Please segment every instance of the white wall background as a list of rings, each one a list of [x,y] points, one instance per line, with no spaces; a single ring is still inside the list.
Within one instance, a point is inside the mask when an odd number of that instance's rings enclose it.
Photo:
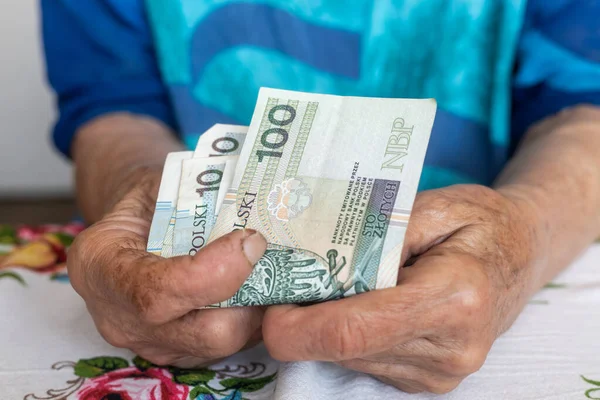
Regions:
[[[63,196],[71,192],[71,169],[69,163],[55,151],[51,143],[50,130],[55,118],[55,108],[51,92],[47,87],[41,46],[38,0],[3,0],[0,14],[0,197]]]

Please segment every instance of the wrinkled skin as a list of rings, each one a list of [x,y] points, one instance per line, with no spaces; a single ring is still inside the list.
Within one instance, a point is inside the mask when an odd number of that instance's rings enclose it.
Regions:
[[[445,393],[451,391],[467,376],[481,368],[495,338],[510,326],[524,305],[531,290],[532,265],[537,257],[534,214],[527,205],[489,188],[472,185],[464,185],[421,193],[417,197],[406,239],[403,258],[413,265],[400,270],[397,287],[368,293],[338,301],[306,307],[278,306],[267,310],[263,327],[264,340],[271,354],[279,360],[321,360],[334,361],[345,367],[370,374],[406,392],[422,392]]]
[[[147,253],[145,249],[154,202],[146,193],[156,193],[157,180],[141,183],[124,196],[103,219],[79,235],[70,250],[68,260],[68,270],[73,287],[84,299],[98,330],[107,342],[117,347],[128,348],[155,364],[188,367],[204,365],[228,356],[260,341],[260,327],[263,310],[255,308],[197,310],[202,307],[225,300],[234,294],[251,272],[253,265],[267,248],[263,237],[249,230],[234,232],[210,244],[195,255],[166,259]]]

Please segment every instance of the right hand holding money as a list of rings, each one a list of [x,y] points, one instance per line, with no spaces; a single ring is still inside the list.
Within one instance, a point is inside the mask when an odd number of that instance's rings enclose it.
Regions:
[[[233,232],[211,243],[193,256],[163,258],[146,252],[146,239],[148,235],[151,207],[155,201],[148,193],[156,193],[159,177],[148,175],[125,195],[104,218],[78,236],[69,252],[68,265],[69,277],[74,288],[84,299],[98,329],[107,342],[117,347],[127,348],[157,364],[178,366],[184,368],[196,367],[228,356],[260,340],[260,328],[263,311],[254,307],[205,310],[197,309],[229,299],[247,278],[266,248],[266,242],[261,235],[250,230]]]
[[[513,191],[502,189],[496,190],[476,185],[457,185],[451,187],[423,192],[418,195],[413,212],[413,223],[407,233],[403,263],[412,258],[410,267],[401,269],[396,286],[337,301],[308,306],[284,305],[268,307],[263,323],[263,338],[270,355],[281,361],[301,361],[308,360],[333,361],[347,368],[369,374],[406,392],[414,393],[424,391],[442,394],[451,391],[464,379],[481,368],[495,339],[511,325],[530,297],[524,293],[531,293],[533,265],[546,258],[531,227],[538,224],[535,208]]]

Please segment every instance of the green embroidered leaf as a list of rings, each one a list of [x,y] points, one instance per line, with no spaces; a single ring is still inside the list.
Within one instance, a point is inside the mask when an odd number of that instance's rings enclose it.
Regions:
[[[87,378],[92,378],[100,376],[108,372],[128,367],[129,365],[127,361],[118,357],[95,357],[97,358],[79,360],[74,367],[74,372],[77,376]]]
[[[3,279],[8,278],[13,279],[17,281],[23,286],[27,286],[27,285],[23,278],[18,274],[14,272],[10,271],[6,271],[4,272],[0,272],[0,279]]]
[[[171,369],[172,374],[173,373],[175,382],[181,384],[185,384],[190,386],[194,386],[209,382],[216,376],[216,372],[209,369]]]
[[[73,243],[74,239],[74,237],[70,235],[60,232],[56,232],[51,234],[56,237],[61,243],[63,246],[68,247]]]
[[[190,392],[189,396],[190,400],[194,400],[199,396],[204,394],[208,394],[209,395],[214,394],[209,389],[203,386],[199,385],[199,386],[194,387]]]
[[[581,378],[588,383],[596,386],[600,387],[600,381],[595,381],[587,378],[582,375],[581,374]]]
[[[0,225],[0,244],[17,244],[18,242],[16,230],[12,227],[7,225]]]
[[[600,397],[592,397],[592,393],[599,391],[600,391],[600,388],[592,388],[594,389],[590,389],[585,392],[585,396],[590,399],[593,400],[600,400]]]
[[[143,371],[153,367],[156,367],[156,365],[138,356],[136,356],[133,360],[133,364],[139,369]]]
[[[567,285],[565,284],[551,282],[544,286],[544,289],[555,289],[566,288]]]
[[[220,381],[220,385],[228,389],[234,389],[238,390],[242,392],[252,392],[260,390],[275,379],[276,373],[268,376],[260,378],[253,379],[243,378],[231,378]]]

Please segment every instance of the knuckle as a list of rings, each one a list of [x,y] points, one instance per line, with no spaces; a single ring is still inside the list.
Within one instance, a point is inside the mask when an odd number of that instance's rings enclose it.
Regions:
[[[202,355],[217,358],[229,356],[243,348],[246,342],[245,337],[228,319],[215,319],[207,325],[207,329],[202,341]]]
[[[219,344],[212,344],[216,351],[215,355],[219,357],[224,357],[229,356],[235,353],[240,350],[244,346],[245,342],[240,334],[239,336],[233,332],[228,332],[226,335],[222,336],[223,341],[219,340]]]
[[[468,317],[481,312],[485,308],[487,295],[486,291],[479,287],[470,286],[461,289],[455,296],[455,305],[462,314]]]
[[[449,269],[451,276],[448,280],[446,289],[449,295],[448,304],[453,310],[454,320],[461,326],[465,324],[470,326],[481,321],[481,319],[475,319],[472,317],[480,317],[484,318],[488,316],[492,301],[492,289],[489,276],[481,267],[480,263],[469,258],[465,258],[461,264],[456,266],[458,268]]]
[[[450,355],[446,361],[445,366],[446,364],[445,372],[453,376],[465,377],[478,371],[484,364],[487,354],[488,353],[477,348],[468,348],[460,352],[455,352]]]

